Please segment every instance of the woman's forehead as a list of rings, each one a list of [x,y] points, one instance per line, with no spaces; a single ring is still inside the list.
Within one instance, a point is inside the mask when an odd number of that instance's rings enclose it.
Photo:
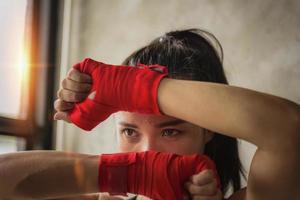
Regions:
[[[183,125],[190,128],[197,129],[202,129],[202,128],[198,126],[180,119],[168,116],[162,115],[153,115],[145,114],[135,113],[120,111],[121,112],[114,113],[114,118],[117,125],[130,126],[152,126],[157,128],[161,128],[169,126]]]
[[[116,121],[123,121],[130,122],[130,121],[138,123],[146,122],[151,123],[156,123],[160,122],[173,120],[177,120],[177,118],[171,117],[170,116],[156,115],[145,114],[135,113],[121,111],[114,114],[115,116]]]

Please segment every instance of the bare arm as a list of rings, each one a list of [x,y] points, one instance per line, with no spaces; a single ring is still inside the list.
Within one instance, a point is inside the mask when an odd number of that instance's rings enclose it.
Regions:
[[[248,184],[246,198],[250,200],[270,199],[274,200],[279,199],[295,199],[300,198],[300,158],[299,154],[300,150],[300,106],[297,104],[282,98],[242,88],[219,84],[203,82],[165,79],[160,84],[158,95],[158,99],[161,110],[166,114],[172,116],[188,121],[210,130],[222,133],[226,135],[243,139],[257,145],[258,149],[254,157],[251,167]]]
[[[72,153],[49,151],[33,151],[29,152],[22,152],[0,155],[0,196],[4,198],[41,199],[45,199],[62,197],[66,197],[72,195],[92,193],[98,192],[98,185],[97,181],[98,175],[98,168],[99,156],[88,155]]]

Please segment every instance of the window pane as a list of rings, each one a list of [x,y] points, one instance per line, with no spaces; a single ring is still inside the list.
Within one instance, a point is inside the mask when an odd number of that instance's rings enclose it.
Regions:
[[[27,68],[26,55],[24,50],[25,22],[27,0],[0,0],[0,24],[1,28],[0,35],[0,95],[0,115],[3,116],[13,118],[21,118],[23,114],[21,109],[22,103],[20,102],[24,102],[23,96],[26,90],[24,90],[27,86],[25,78]]]
[[[4,136],[0,135],[0,154],[15,152],[17,151],[21,151],[25,150],[25,139],[16,137],[8,136]]]

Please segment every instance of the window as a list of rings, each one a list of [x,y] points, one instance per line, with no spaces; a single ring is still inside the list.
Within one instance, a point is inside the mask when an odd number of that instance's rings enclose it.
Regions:
[[[52,0],[7,0],[5,1],[0,1],[0,24],[1,28],[0,35],[0,40],[1,44],[0,49],[0,145],[2,140],[11,141],[6,144],[11,144],[11,148],[18,150],[22,149],[19,141],[25,140],[25,145],[26,149],[52,149],[52,130],[53,122],[52,118],[53,112],[54,90],[54,83],[56,60],[57,44],[58,46],[60,4],[64,1]]]

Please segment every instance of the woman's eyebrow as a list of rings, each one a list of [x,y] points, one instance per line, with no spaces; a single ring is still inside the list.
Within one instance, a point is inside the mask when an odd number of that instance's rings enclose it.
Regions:
[[[155,127],[162,128],[160,127],[171,126],[178,125],[180,124],[187,123],[186,121],[178,119],[174,119],[176,120],[166,121],[155,125]],[[119,122],[120,125],[132,128],[137,128],[139,127],[135,124],[124,122],[123,121]]]
[[[156,125],[155,126],[159,128],[167,126],[172,126],[181,124],[186,123],[188,123],[186,121],[178,119],[176,119],[174,120],[168,121],[160,123]]]
[[[122,122],[119,122],[120,125],[132,128],[138,128],[138,126],[134,124],[129,123],[121,121]]]

